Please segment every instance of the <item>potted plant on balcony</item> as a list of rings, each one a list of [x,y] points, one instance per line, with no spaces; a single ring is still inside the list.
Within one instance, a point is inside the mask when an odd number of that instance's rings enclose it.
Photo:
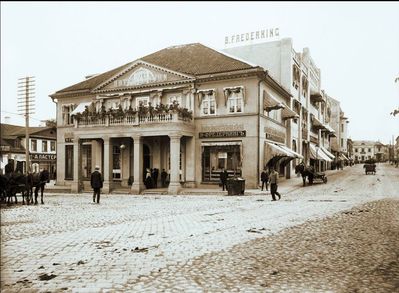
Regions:
[[[148,108],[144,106],[142,102],[140,102],[138,109],[138,115],[141,116],[146,116],[148,112]]]

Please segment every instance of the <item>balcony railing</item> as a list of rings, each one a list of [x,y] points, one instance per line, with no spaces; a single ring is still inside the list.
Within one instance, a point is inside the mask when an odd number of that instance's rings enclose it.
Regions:
[[[113,117],[108,115],[104,117],[82,117],[78,120],[75,120],[75,127],[86,127],[105,126],[103,127],[112,126],[117,126],[132,125],[136,126],[149,124],[162,123],[166,123],[185,122],[192,123],[192,119],[188,117],[184,117],[179,113],[164,113],[166,114],[144,115],[146,116],[136,115],[120,117]]]

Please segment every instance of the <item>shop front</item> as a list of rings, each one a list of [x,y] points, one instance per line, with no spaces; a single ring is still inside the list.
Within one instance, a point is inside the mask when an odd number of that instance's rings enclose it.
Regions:
[[[285,167],[294,159],[303,159],[303,156],[296,152],[292,150],[283,144],[275,141],[267,140],[263,143],[265,144],[264,149],[264,165],[266,169],[274,168],[278,173],[279,171],[280,176],[284,176]]]
[[[37,173],[45,169],[49,172],[50,178],[52,180],[56,179],[56,154],[40,153],[33,153],[35,154],[30,154],[30,159],[32,167],[32,172]]]

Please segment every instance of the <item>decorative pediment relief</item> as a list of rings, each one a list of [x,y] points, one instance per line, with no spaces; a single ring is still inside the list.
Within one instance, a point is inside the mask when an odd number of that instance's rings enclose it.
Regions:
[[[140,87],[157,84],[174,82],[187,81],[192,79],[192,77],[188,75],[176,72],[150,64],[143,62],[137,62],[107,81],[95,88],[94,91],[98,91],[115,89],[128,88]]]

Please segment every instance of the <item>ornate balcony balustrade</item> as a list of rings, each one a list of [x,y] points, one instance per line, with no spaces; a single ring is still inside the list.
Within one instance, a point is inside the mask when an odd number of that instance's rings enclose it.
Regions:
[[[128,115],[121,117],[114,117],[110,115],[107,115],[103,117],[94,116],[80,117],[79,119],[75,119],[75,127],[77,128],[102,126],[100,127],[119,126],[137,126],[150,124],[161,123],[174,123],[178,122],[189,123],[194,123],[190,117],[185,117],[180,113],[163,113],[165,114],[143,115]]]

